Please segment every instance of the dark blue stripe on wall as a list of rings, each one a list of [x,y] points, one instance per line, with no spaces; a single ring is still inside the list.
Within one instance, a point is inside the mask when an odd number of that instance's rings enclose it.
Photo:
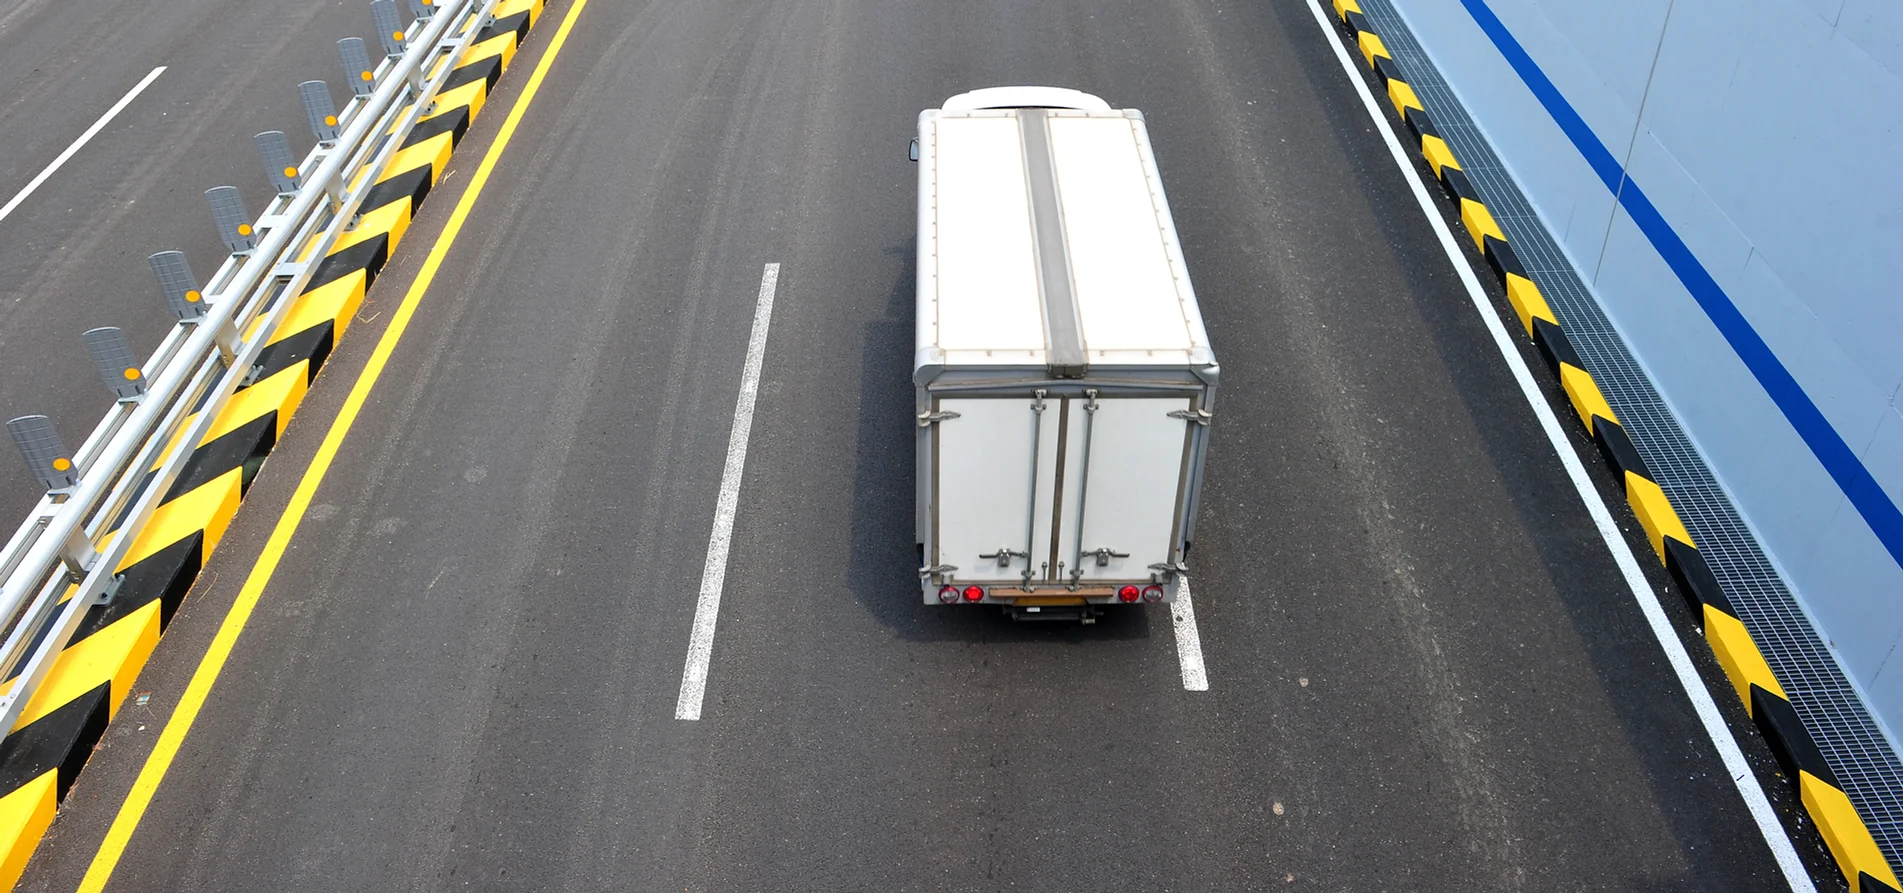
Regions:
[[[1604,183],[1744,363],[1897,563],[1903,566],[1903,514],[1746,319],[1624,169],[1483,0],[1462,0],[1463,5]]]

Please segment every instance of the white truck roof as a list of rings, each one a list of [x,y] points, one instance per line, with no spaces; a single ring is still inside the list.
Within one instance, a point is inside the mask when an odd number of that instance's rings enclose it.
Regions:
[[[1067,378],[1095,366],[1205,367],[1215,363],[1185,266],[1140,111],[1099,108],[980,108],[965,95],[920,115],[920,177],[917,364],[921,373],[928,366],[1043,366]]]

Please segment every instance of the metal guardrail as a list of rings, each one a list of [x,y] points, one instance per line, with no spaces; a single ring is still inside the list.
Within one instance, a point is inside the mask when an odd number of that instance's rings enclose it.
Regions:
[[[0,553],[0,680],[18,676],[0,698],[0,736],[12,728],[90,608],[110,601],[119,585],[116,570],[233,393],[252,378],[256,359],[338,237],[354,226],[358,206],[463,53],[490,20],[496,0],[410,0],[414,21],[401,27],[395,0],[369,3],[385,56],[373,66],[363,40],[347,37],[338,47],[353,94],[341,112],[335,109],[327,84],[312,80],[299,85],[316,146],[297,163],[282,131],[259,133],[255,139],[277,194],[256,222],[249,222],[235,187],[220,186],[206,192],[219,233],[232,253],[201,289],[180,252],[161,252],[150,257],[161,293],[179,321],[144,365],[132,365],[133,355],[121,331],[108,327],[85,333],[97,370],[117,400],[75,454],[66,450],[46,416],[21,416],[7,426],[46,492]]]

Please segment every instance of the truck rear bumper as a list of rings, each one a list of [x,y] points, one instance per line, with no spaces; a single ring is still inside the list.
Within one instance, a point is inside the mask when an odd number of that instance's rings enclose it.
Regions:
[[[966,604],[999,605],[1019,609],[1040,608],[1053,614],[1060,608],[1125,604],[1167,604],[1175,602],[1178,585],[1174,582],[1161,585],[1162,598],[1144,597],[1141,592],[1155,585],[1150,580],[1095,583],[1074,589],[1058,583],[1040,585],[1028,590],[1018,585],[989,582],[954,581],[940,584],[927,581],[922,587],[923,602],[934,605]],[[1124,602],[1117,593],[1125,586],[1136,586],[1140,595],[1135,602]],[[973,600],[966,595],[973,586],[981,589],[981,597]],[[949,599],[941,595],[947,589],[954,590],[958,597]]]

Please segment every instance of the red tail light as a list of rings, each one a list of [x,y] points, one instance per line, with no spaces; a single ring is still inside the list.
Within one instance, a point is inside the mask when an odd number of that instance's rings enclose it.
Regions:
[[[938,594],[938,599],[943,603],[949,604],[957,601],[959,597],[959,593],[956,587],[947,585],[941,588]]]
[[[963,594],[965,601],[970,602],[977,602],[982,600],[985,595],[983,588],[973,585],[964,589]]]
[[[1162,587],[1155,585],[1150,585],[1143,589],[1141,595],[1143,601],[1150,603],[1154,603],[1162,601],[1164,594]]]
[[[1134,585],[1125,585],[1119,589],[1118,594],[1119,599],[1125,603],[1133,603],[1139,600],[1140,594],[1138,587]]]

